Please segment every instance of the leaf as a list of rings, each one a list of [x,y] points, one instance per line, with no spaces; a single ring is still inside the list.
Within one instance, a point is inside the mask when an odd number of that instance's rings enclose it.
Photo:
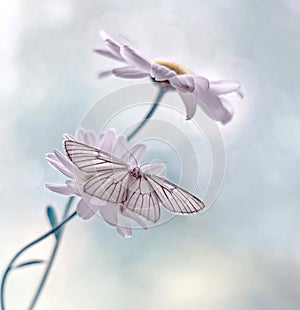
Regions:
[[[52,227],[53,228],[55,228],[58,224],[57,217],[55,211],[55,210],[52,206],[48,206],[47,209],[47,216]],[[54,233],[57,240],[59,240],[60,234],[60,233],[61,232],[57,231]]]
[[[39,259],[36,260],[28,261],[17,265],[12,267],[12,269],[16,269],[21,268],[32,265],[34,265],[44,263],[47,261],[43,260],[37,260]]]

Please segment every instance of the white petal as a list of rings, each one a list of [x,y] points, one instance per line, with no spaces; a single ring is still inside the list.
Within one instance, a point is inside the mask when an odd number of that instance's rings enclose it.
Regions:
[[[122,45],[120,52],[122,56],[126,61],[127,63],[133,67],[137,68],[143,71],[143,72],[150,73],[151,69],[151,64],[146,59],[139,55],[133,50],[127,46],[125,44],[123,47]]]
[[[164,81],[176,76],[176,75],[175,71],[171,70],[168,68],[164,66],[157,64],[153,63],[151,66],[151,76],[157,81]]]
[[[74,171],[74,166],[70,160],[60,152],[58,150],[54,149],[54,153],[57,158],[66,169],[71,173]]]
[[[110,129],[105,133],[104,133],[103,137],[101,140],[101,142],[97,143],[99,149],[110,154],[111,154],[113,147],[117,139],[117,134],[115,130],[114,129]]]
[[[115,226],[118,224],[118,220],[119,206],[115,204],[110,203],[106,203],[108,204],[99,207],[99,211],[104,220],[110,224],[114,226]]]
[[[138,224],[145,229],[147,229],[147,227],[146,223],[143,218],[134,212],[126,208],[123,208],[123,211],[120,213],[124,216],[129,218],[133,220]]]
[[[136,165],[136,161],[139,162],[144,158],[146,150],[146,145],[144,144],[137,144],[133,146],[130,152],[128,159],[129,164],[134,165]]]
[[[240,84],[236,81],[225,80],[221,80],[219,81],[211,81],[210,83],[210,87],[209,87],[212,92],[218,95],[220,95],[238,91],[240,88]]]
[[[104,78],[110,75],[112,75],[112,69],[108,70],[102,70],[97,73],[97,77],[100,79]]]
[[[131,238],[132,236],[132,231],[131,227],[127,227],[117,226],[116,229],[118,233],[122,236],[126,238]]]
[[[83,199],[81,199],[78,204],[77,207],[77,215],[83,219],[88,219],[95,215],[96,211],[96,210],[86,204]]]
[[[188,120],[192,118],[195,114],[196,113],[197,103],[198,99],[193,94],[186,92],[182,92],[178,91],[178,93],[182,99],[184,103],[186,110],[186,119]]]
[[[201,76],[193,76],[194,84],[195,82],[195,87],[198,86],[202,88],[204,90],[208,90],[210,86],[210,82],[205,78]]]
[[[124,67],[116,68],[112,70],[112,72],[115,76],[125,78],[141,78],[148,77],[149,75],[149,73],[143,71],[137,68],[135,68],[130,66],[126,66]]]
[[[119,45],[114,41],[110,39],[106,39],[105,42],[105,44],[108,50],[119,60],[124,62],[124,60],[120,53],[120,45]]]
[[[119,62],[120,58],[115,56],[114,54],[107,50],[103,49],[94,49],[94,53],[95,52],[100,55],[106,57],[110,58],[114,60],[118,60]]]
[[[150,163],[142,165],[141,168],[142,172],[148,174],[152,174],[159,175],[163,174],[166,170],[166,165],[163,163],[159,163],[159,162],[157,163]]]
[[[75,195],[80,196],[81,196],[81,193],[78,187],[77,181],[76,183],[74,180],[68,180],[65,182],[67,186]]]
[[[223,113],[223,119],[220,120],[223,125],[224,125],[231,121],[234,114],[234,111],[232,106],[230,102],[227,98],[221,97],[220,98],[220,99],[223,105],[224,109],[228,110],[227,111],[227,113]]]
[[[204,90],[199,87],[194,91],[195,96],[199,99],[198,103],[201,107],[204,112],[213,119],[217,121],[221,121],[222,123],[226,120],[230,121],[231,117],[230,112],[224,107],[219,97],[214,94],[208,90]]]
[[[112,151],[112,155],[118,158],[122,158],[128,151],[127,150],[127,142],[126,138],[122,135],[119,135],[115,143]]]
[[[195,83],[193,77],[188,75],[177,75],[169,79],[169,81],[171,85],[172,86],[178,90],[185,92],[190,91],[188,92],[193,92],[195,88]]]
[[[46,159],[50,165],[51,165],[59,171],[68,177],[72,178],[74,177],[73,172],[70,171],[64,167],[62,163],[58,160],[54,154],[49,153],[49,154],[46,155]]]
[[[74,193],[67,185],[63,184],[45,184],[46,187],[52,191],[60,194],[67,195],[74,195]]]

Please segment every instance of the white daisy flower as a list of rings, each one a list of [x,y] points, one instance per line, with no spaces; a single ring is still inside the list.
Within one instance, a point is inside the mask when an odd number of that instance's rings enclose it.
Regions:
[[[207,78],[189,73],[187,69],[176,63],[165,60],[159,60],[152,62],[149,61],[134,49],[114,38],[102,30],[100,33],[105,43],[105,49],[94,49],[98,54],[124,63],[124,66],[98,72],[100,79],[112,75],[123,78],[130,78],[135,79],[140,78],[151,77],[155,82],[160,83],[161,86],[176,90],[182,99],[185,105],[187,115],[187,119],[191,119],[195,115],[197,104],[211,118],[216,121],[220,121],[224,125],[231,120],[234,113],[230,102],[226,97],[227,94],[236,93],[242,98],[243,96],[240,90],[240,84],[236,81],[227,80],[209,81]]]
[[[72,163],[68,157],[63,155],[62,153],[55,149],[54,152],[46,155],[47,161],[56,169],[68,177],[64,184],[46,184],[47,188],[57,193],[69,196],[77,196],[81,198],[78,203],[77,208],[77,214],[83,219],[88,219],[93,217],[98,211],[106,222],[116,227],[117,231],[124,237],[132,237],[132,221],[134,221],[142,227],[146,229],[146,225],[144,218],[132,211],[123,207],[119,204],[110,203],[93,197],[93,198],[84,193],[83,188],[84,183],[90,178],[90,175],[80,170]],[[125,137],[121,135],[118,136],[115,130],[111,129],[106,132],[101,133],[98,138],[93,132],[80,128],[76,132],[75,137],[68,134],[63,135],[65,140],[72,140],[94,147],[123,160],[133,166],[142,160],[146,151],[146,146],[143,144],[136,144],[127,152],[127,141]],[[163,168],[157,172],[163,172]]]

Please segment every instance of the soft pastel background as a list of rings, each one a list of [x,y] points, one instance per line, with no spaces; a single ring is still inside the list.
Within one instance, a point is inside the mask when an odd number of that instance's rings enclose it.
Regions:
[[[101,81],[96,79],[97,70],[109,67],[109,63],[91,52],[93,48],[103,46],[97,32],[102,29],[126,35],[151,59],[160,56],[168,56],[184,64],[195,72],[214,78],[235,78],[243,84],[246,99],[235,107],[237,113],[232,123],[222,128],[227,155],[227,171],[222,191],[213,207],[204,216],[182,217],[148,231],[136,230],[132,239],[123,239],[108,225],[97,219],[85,222],[77,218],[69,224],[49,280],[36,309],[103,309],[107,310],[118,309],[214,310],[219,309],[300,309],[300,276],[299,137],[300,2],[296,0],[229,0],[141,1],[11,0],[0,2],[0,60],[1,140],[0,269],[1,273],[14,252],[49,228],[45,215],[45,206],[52,202],[60,213],[67,200],[44,189],[44,182],[64,180],[44,161],[44,154],[61,145],[61,135],[66,132],[73,133],[84,113],[103,96],[121,87],[138,82],[111,78]],[[7,290],[8,309],[24,310],[43,268],[32,267],[13,273],[9,280]],[[23,257],[47,257],[53,241],[49,240]]]

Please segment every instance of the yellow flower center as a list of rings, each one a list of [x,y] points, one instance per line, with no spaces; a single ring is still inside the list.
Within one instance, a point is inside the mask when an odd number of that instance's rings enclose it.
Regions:
[[[178,64],[177,63],[165,60],[157,60],[153,62],[155,63],[164,66],[171,70],[175,71],[178,75],[187,74],[188,74],[188,72],[185,68]]]

